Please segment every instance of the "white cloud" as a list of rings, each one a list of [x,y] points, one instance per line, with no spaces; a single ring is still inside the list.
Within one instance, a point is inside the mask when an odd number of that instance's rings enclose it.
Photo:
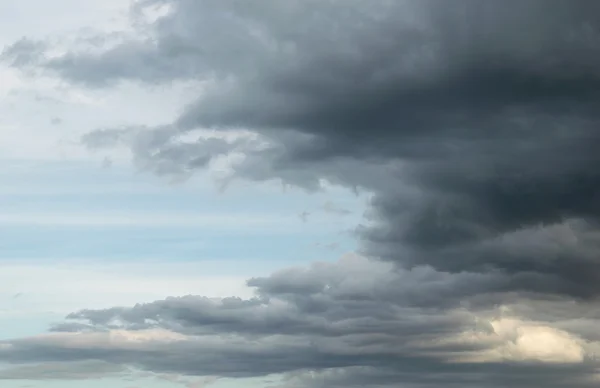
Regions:
[[[550,323],[529,321],[518,317],[508,316],[492,319],[482,317],[477,320],[488,325],[493,330],[489,331],[469,331],[456,336],[440,338],[435,341],[419,344],[426,347],[432,345],[482,345],[485,350],[466,352],[459,355],[449,353],[448,357],[456,361],[481,363],[494,362],[529,362],[552,363],[583,363],[586,358],[594,355],[593,349],[599,344],[592,342],[587,342],[573,334],[555,327]]]

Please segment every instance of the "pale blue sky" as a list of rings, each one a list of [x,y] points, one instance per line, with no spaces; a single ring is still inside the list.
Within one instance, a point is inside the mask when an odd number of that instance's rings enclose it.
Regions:
[[[199,179],[175,185],[146,174],[141,175],[126,167],[103,168],[89,163],[54,162],[30,167],[27,173],[5,171],[0,177],[4,190],[0,190],[0,227],[7,238],[1,242],[3,257],[18,259],[36,259],[42,251],[44,256],[66,259],[151,259],[169,254],[172,260],[195,260],[200,257],[224,260],[241,259],[241,253],[249,259],[290,262],[317,255],[329,258],[353,247],[351,232],[360,218],[365,198],[338,189],[312,194],[290,189],[284,192],[276,185],[254,185],[234,186],[221,193],[210,181],[203,182]],[[352,214],[337,215],[326,211],[327,202],[344,209],[352,209]],[[310,213],[305,222],[299,215],[305,211]],[[230,243],[242,237],[244,243]],[[334,249],[326,249],[331,244],[339,245]]]

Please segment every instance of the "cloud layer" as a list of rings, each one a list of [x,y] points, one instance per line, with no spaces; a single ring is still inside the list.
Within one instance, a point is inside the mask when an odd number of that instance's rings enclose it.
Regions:
[[[129,330],[166,329],[193,339],[168,345],[173,358],[153,358],[139,349],[86,350],[89,357],[124,363],[135,359],[146,368],[204,375],[244,376],[317,370],[316,375],[301,374],[290,377],[289,384],[314,385],[326,378],[329,386],[386,386],[405,382],[407,387],[436,386],[568,386],[592,384],[596,317],[589,313],[600,292],[600,228],[598,105],[600,98],[600,4],[591,1],[527,0],[508,5],[493,0],[347,1],[264,1],[145,0],[136,2],[131,11],[138,36],[119,35],[118,42],[81,49],[50,57],[47,44],[23,39],[5,50],[0,58],[15,67],[52,73],[66,81],[92,88],[109,87],[124,81],[155,85],[184,80],[198,86],[198,97],[173,124],[154,127],[101,129],[82,138],[90,148],[130,145],[139,166],[163,174],[188,174],[228,155],[234,179],[277,180],[311,189],[320,188],[322,180],[374,193],[370,223],[357,231],[365,254],[386,264],[364,261],[364,270],[349,275],[353,264],[343,261],[338,267],[291,271],[249,281],[258,291],[257,299],[214,302],[194,297],[167,300],[131,308],[79,312],[72,317],[86,319],[93,329],[112,329],[115,318]],[[81,348],[67,352],[50,345],[47,354],[24,339],[2,355],[15,360],[81,357]],[[180,140],[197,129],[216,131],[219,136]],[[490,317],[500,306],[511,306],[509,317]],[[150,20],[143,15],[160,6],[162,17]],[[223,137],[241,129],[253,135]],[[155,355],[168,351],[162,342]],[[58,343],[72,337],[60,333]]]
[[[290,386],[318,386],[319,379],[331,386],[396,386],[399,380],[409,387],[436,386],[449,378],[452,386],[475,385],[529,387],[536,383],[556,387],[570,384],[595,385],[595,358],[598,342],[582,338],[585,321],[579,321],[579,328],[555,309],[571,315],[583,311],[586,307],[554,302],[551,306],[538,305],[533,313],[522,310],[532,302],[520,298],[500,309],[462,307],[458,301],[465,302],[468,290],[458,291],[467,284],[474,288],[487,281],[486,275],[476,274],[453,275],[422,268],[411,271],[395,271],[391,264],[373,262],[350,254],[336,263],[314,264],[310,267],[284,270],[267,277],[250,279],[248,284],[256,288],[256,297],[249,299],[232,298],[214,299],[196,296],[177,297],[134,306],[80,311],[69,316],[70,323],[56,324],[51,334],[6,342],[0,350],[0,359],[14,363],[74,363],[86,360],[143,369],[158,373],[241,378],[285,374]],[[443,299],[447,300],[445,308],[436,308]],[[77,376],[77,363],[71,373]]]

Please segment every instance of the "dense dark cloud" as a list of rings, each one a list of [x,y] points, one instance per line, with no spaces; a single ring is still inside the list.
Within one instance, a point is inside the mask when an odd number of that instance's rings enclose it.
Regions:
[[[3,51],[2,60],[14,66],[51,72],[70,82],[89,87],[106,87],[126,80],[150,84],[186,81],[197,84],[200,96],[171,125],[152,128],[106,129],[88,134],[82,141],[93,148],[122,144],[130,146],[140,167],[163,174],[186,174],[209,165],[212,159],[240,151],[246,157],[235,165],[236,177],[257,180],[277,179],[310,189],[318,189],[320,179],[374,193],[369,225],[357,230],[365,254],[413,272],[389,272],[392,279],[385,286],[353,284],[348,289],[330,286],[316,270],[308,275],[293,273],[252,280],[261,297],[251,301],[229,300],[221,306],[204,299],[174,299],[128,309],[81,312],[78,316],[104,328],[116,315],[129,321],[129,329],[140,329],[158,315],[167,314],[170,329],[193,335],[208,332],[258,336],[302,334],[328,338],[343,335],[335,319],[367,319],[366,327],[401,339],[461,325],[443,320],[459,306],[478,312],[513,303],[520,314],[534,320],[539,319],[592,340],[594,318],[573,306],[593,306],[600,293],[600,132],[600,3],[590,0],[526,0],[508,3],[495,0],[374,0],[207,1],[197,0],[144,0],[131,7],[141,38],[126,39],[99,52],[72,51],[60,56],[44,57],[44,44],[23,39]],[[424,365],[435,370],[431,356],[425,362],[412,353],[402,353],[395,359],[380,351],[372,359],[368,350],[338,363],[328,355],[333,365],[311,353],[306,359],[289,359],[276,351],[277,359],[296,363],[297,368],[274,367],[266,372],[332,367],[353,368],[327,377],[333,385],[374,385],[411,380],[399,364]],[[489,363],[478,367],[477,378],[462,366],[428,377],[450,386],[533,386],[544,376],[543,385],[560,386],[581,373],[579,367],[543,368]],[[232,140],[217,137],[182,143],[178,137],[195,129],[211,129],[223,135],[244,128],[257,136]],[[398,332],[389,333],[384,309],[393,305],[411,310],[407,317],[428,317],[406,322],[393,317]],[[168,4],[171,12],[154,22],[142,22],[143,8]],[[270,316],[264,301],[275,295],[294,308]],[[440,312],[441,322],[423,313],[423,308]],[[587,318],[569,323],[565,315],[581,313]],[[193,315],[187,303],[202,311]],[[528,374],[532,380],[511,381]],[[423,376],[414,386],[427,386]],[[302,385],[308,377],[300,376],[295,382]],[[354,325],[349,332],[362,333]]]

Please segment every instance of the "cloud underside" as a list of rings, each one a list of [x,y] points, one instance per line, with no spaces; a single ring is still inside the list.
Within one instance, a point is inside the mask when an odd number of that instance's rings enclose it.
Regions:
[[[87,322],[91,345],[65,347],[72,334],[14,342],[1,356],[15,362],[55,360],[69,361],[82,356],[119,363],[137,362],[147,369],[205,375],[246,376],[291,373],[284,384],[306,386],[375,386],[471,386],[476,387],[593,386],[596,310],[600,286],[600,198],[598,113],[600,84],[600,3],[591,1],[527,0],[508,5],[495,0],[343,1],[263,1],[144,0],[135,4],[131,14],[141,34],[90,51],[74,50],[49,57],[47,44],[23,39],[3,51],[2,61],[25,70],[48,72],[81,87],[106,88],[126,81],[154,85],[183,80],[197,84],[199,97],[169,126],[98,129],[82,138],[90,149],[129,145],[139,167],[164,175],[190,174],[223,157],[233,157],[231,179],[279,180],[309,189],[317,189],[321,180],[374,192],[370,224],[358,229],[363,254],[373,259],[360,262],[363,271],[355,274],[346,260],[332,267],[289,271],[250,281],[257,289],[257,299],[214,302],[199,298],[170,299],[132,308],[80,312],[73,316]],[[161,329],[184,337],[171,341],[120,344],[109,339],[115,329],[130,333]],[[158,20],[144,21],[144,10],[160,5],[169,10]],[[211,130],[219,136],[191,136],[197,130]]]

